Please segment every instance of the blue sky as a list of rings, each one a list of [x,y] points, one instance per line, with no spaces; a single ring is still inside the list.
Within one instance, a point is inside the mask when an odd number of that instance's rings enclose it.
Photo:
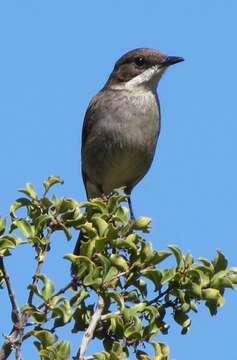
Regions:
[[[146,215],[152,217],[153,225],[150,238],[156,248],[165,249],[167,245],[175,243],[185,251],[190,251],[196,256],[214,257],[216,249],[221,249],[227,256],[232,266],[237,264],[236,240],[237,226],[237,173],[236,168],[237,148],[236,143],[237,125],[236,88],[237,77],[236,64],[237,53],[236,36],[237,27],[236,20],[237,4],[235,0],[162,1],[158,0],[138,1],[81,1],[71,0],[9,1],[0,2],[1,71],[0,95],[1,137],[0,146],[1,166],[0,215],[6,214],[9,205],[17,195],[16,190],[29,181],[35,184],[38,189],[45,178],[52,174],[60,175],[65,181],[63,188],[58,190],[58,194],[86,199],[80,174],[80,140],[83,115],[90,99],[103,85],[113,67],[115,61],[125,52],[137,47],[152,47],[170,55],[183,56],[187,61],[170,68],[162,79],[158,89],[162,115],[162,129],[155,158],[150,172],[133,192],[133,202],[136,215]],[[181,336],[178,326],[171,327],[170,334],[163,339],[171,346],[171,360],[225,359],[234,360],[233,345],[236,340],[236,293],[228,292],[225,305],[216,318],[210,318],[206,309],[201,307],[199,314],[193,317],[193,323],[188,335]],[[17,252],[18,258],[11,257],[6,261],[21,303],[25,301],[21,277],[29,281],[32,253],[22,249]],[[68,272],[68,267],[61,259],[64,253],[72,250],[74,244],[57,241],[57,246],[50,258],[51,262],[45,270],[60,284],[59,273]],[[0,322],[6,325],[4,331],[8,331],[7,316],[1,316]],[[27,346],[25,356],[29,359],[32,354],[31,346]],[[1,307],[6,314],[8,307],[4,301]],[[73,345],[76,349],[77,338],[74,334]]]

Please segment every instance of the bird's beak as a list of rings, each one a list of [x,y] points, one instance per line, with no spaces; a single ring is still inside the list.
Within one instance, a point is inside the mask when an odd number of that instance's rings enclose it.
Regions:
[[[164,67],[168,66],[184,61],[184,58],[175,56],[169,56],[160,64],[162,67],[166,66]]]

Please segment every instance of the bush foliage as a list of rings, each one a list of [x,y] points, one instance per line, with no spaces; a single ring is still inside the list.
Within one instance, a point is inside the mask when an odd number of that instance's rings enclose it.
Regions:
[[[205,303],[211,315],[216,315],[218,308],[224,304],[224,293],[226,288],[232,289],[237,282],[237,268],[229,268],[225,257],[219,250],[213,260],[202,258],[195,260],[190,253],[185,254],[175,245],[168,246],[168,250],[154,250],[151,243],[144,238],[145,234],[149,233],[151,220],[144,216],[131,221],[126,206],[127,197],[117,190],[107,199],[98,198],[85,202],[79,202],[72,198],[49,196],[50,187],[62,182],[58,176],[51,176],[43,184],[45,193],[40,197],[30,183],[20,190],[24,195],[16,200],[10,208],[10,215],[8,219],[0,218],[0,286],[8,291],[1,294],[8,294],[12,309],[12,328],[8,335],[4,337],[0,353],[0,359],[7,359],[14,350],[16,359],[22,359],[22,347],[29,338],[33,338],[40,358],[46,360],[65,360],[71,358],[69,341],[61,340],[57,334],[58,328],[70,323],[72,333],[83,332],[77,353],[73,355],[73,359],[123,360],[128,358],[132,352],[137,359],[148,360],[148,359],[161,360],[168,359],[169,350],[167,345],[159,341],[159,333],[167,334],[173,319],[180,327],[182,334],[186,334],[191,324],[190,313],[196,313],[200,303]],[[36,253],[36,268],[32,281],[26,290],[26,303],[19,308],[4,261],[6,256],[14,255],[14,249],[18,246],[32,246]],[[53,234],[59,231],[63,232],[67,240],[71,239],[73,230],[81,231],[79,255],[70,253],[63,256],[70,266],[60,289],[56,289],[53,281],[43,271],[43,266],[52,245],[51,240]],[[104,351],[90,354],[89,342],[93,338],[103,343]],[[70,264],[73,270],[71,275]]]

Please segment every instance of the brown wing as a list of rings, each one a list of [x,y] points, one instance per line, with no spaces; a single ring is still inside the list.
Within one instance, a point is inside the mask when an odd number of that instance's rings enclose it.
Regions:
[[[87,198],[89,198],[88,183],[89,180],[84,170],[83,161],[83,157],[82,155],[85,144],[89,135],[90,134],[94,124],[95,124],[98,113],[99,101],[103,91],[100,91],[96,96],[92,98],[91,102],[90,102],[85,114],[82,131],[81,146],[81,169],[83,181],[86,190],[87,196]]]

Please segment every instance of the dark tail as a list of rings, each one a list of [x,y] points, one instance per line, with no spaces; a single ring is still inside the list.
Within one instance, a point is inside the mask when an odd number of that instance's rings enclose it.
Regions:
[[[75,255],[79,255],[80,251],[80,249],[81,241],[83,237],[81,232],[80,232],[75,246],[74,249],[73,254]]]
[[[80,256],[80,249],[81,241],[83,237],[82,232],[80,232],[74,249],[73,254],[78,256],[79,254]],[[72,263],[71,270],[71,274],[73,282],[72,289],[75,291],[77,291],[77,280],[75,272],[75,268]]]

